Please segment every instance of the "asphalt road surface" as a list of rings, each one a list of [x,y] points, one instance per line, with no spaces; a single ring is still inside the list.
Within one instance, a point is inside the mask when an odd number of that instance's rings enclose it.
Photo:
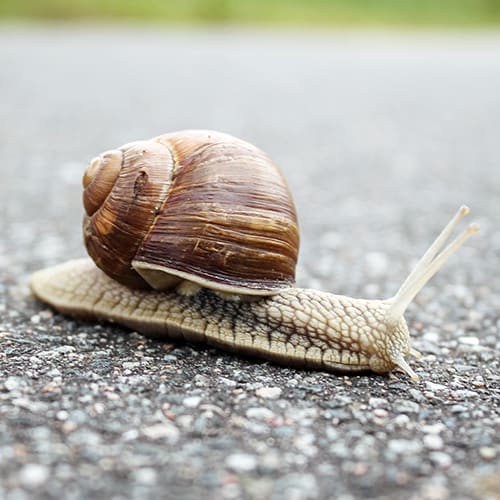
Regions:
[[[0,34],[0,498],[20,500],[27,498],[319,499],[390,498],[431,499],[499,498],[500,472],[499,358],[500,350],[500,239],[498,206],[500,194],[500,34],[466,34],[305,33],[115,27],[3,27]],[[460,204],[468,204],[482,229],[421,293],[406,315],[420,359],[410,361],[422,381],[413,384],[405,374],[346,376],[286,368],[196,345],[154,341],[116,326],[79,322],[61,316],[31,297],[27,284],[31,271],[85,254],[81,240],[81,173],[88,160],[100,152],[130,141],[184,128],[205,128],[225,131],[257,144],[280,164],[293,191],[300,219],[302,241],[297,284],[367,298],[391,296],[429,243]]]

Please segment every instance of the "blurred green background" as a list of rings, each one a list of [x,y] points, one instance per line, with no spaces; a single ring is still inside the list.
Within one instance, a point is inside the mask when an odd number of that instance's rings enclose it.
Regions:
[[[178,0],[0,0],[0,18],[6,19],[31,20],[136,21],[179,23],[210,23],[267,24],[305,26],[403,26],[426,27],[467,27],[500,25],[500,0]]]

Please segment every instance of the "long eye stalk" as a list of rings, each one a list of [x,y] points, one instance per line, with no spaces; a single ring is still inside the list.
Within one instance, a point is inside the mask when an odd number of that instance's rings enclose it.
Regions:
[[[469,213],[469,208],[462,205],[454,216],[445,227],[417,264],[393,298],[391,299],[392,305],[388,313],[388,320],[396,322],[401,318],[409,304],[430,279],[437,273],[445,263],[465,242],[468,238],[479,231],[479,226],[476,224],[471,224],[440,252],[461,220]]]

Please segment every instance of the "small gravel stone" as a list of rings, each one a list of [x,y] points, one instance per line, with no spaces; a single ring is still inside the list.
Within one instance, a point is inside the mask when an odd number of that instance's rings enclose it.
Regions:
[[[388,442],[388,449],[393,452],[397,454],[401,454],[405,453],[416,454],[420,452],[423,446],[417,441],[413,440],[399,439],[395,439],[397,440],[392,440]]]
[[[406,427],[410,421],[409,417],[406,415],[404,414],[402,414],[395,417],[394,421],[396,424],[397,425],[401,427]]]
[[[236,454],[229,455],[226,459],[226,465],[231,469],[238,472],[247,472],[251,471],[255,469],[257,465],[257,460],[255,456],[243,453],[234,453]]]
[[[469,409],[468,407],[460,404],[455,404],[457,405],[453,405],[450,407],[450,411],[453,413],[462,413],[468,411]]]
[[[59,420],[64,421],[68,419],[69,414],[68,412],[64,410],[61,410],[56,413],[56,418]]]
[[[252,407],[254,408],[249,408],[246,412],[247,419],[248,418],[250,418],[260,420],[270,420],[274,418],[275,414],[270,410],[264,407]]]
[[[309,456],[314,456],[317,452],[317,448],[314,444],[315,438],[314,434],[310,432],[306,432],[298,436],[296,436],[293,442],[294,446],[303,454]]]
[[[196,374],[194,378],[194,384],[198,387],[205,387],[209,385],[210,379],[207,377],[201,374]]]
[[[369,406],[373,408],[387,408],[389,404],[387,400],[383,398],[370,397],[369,402]]]
[[[433,482],[433,483],[425,485],[422,488],[418,500],[422,499],[429,500],[448,500],[450,497],[448,489],[444,486]],[[417,497],[409,497],[413,500],[417,500]]]
[[[15,377],[10,377],[5,380],[3,385],[7,391],[14,391],[20,388],[21,386],[21,380]]]
[[[488,460],[492,460],[497,457],[497,452],[495,448],[491,447],[484,446],[479,448],[479,453],[482,458]]]
[[[350,455],[350,450],[345,443],[341,442],[333,444],[330,448],[330,453],[331,451],[332,455],[337,457],[341,459],[345,459],[349,457]]]
[[[185,398],[183,401],[183,406],[187,407],[188,408],[194,408],[198,407],[202,399],[201,397],[197,396],[193,396],[191,397]]]
[[[446,430],[446,426],[442,423],[438,423],[434,424],[424,425],[422,428],[423,432],[427,434],[438,434],[443,431]]]
[[[418,413],[420,409],[420,408],[419,404],[409,400],[398,400],[394,405],[395,410],[399,413]]]
[[[457,400],[464,400],[474,398],[478,396],[477,392],[472,391],[465,389],[461,389],[463,390],[454,390],[451,394],[452,397]]]
[[[131,429],[129,430],[124,432],[122,436],[123,440],[126,441],[131,441],[137,439],[137,438],[139,435],[139,431],[136,429]]]
[[[19,478],[21,483],[27,488],[32,489],[40,486],[46,482],[49,478],[50,472],[49,468],[43,465],[39,464],[27,464],[22,467],[19,473]]]
[[[326,427],[325,431],[327,439],[331,441],[335,441],[337,440],[339,436],[339,432],[336,428],[329,426],[327,427]]]
[[[64,422],[62,426],[62,431],[65,433],[63,434],[68,434],[73,432],[78,428],[78,424],[76,422],[69,420],[68,420]]]
[[[412,398],[420,403],[424,402],[426,399],[426,398],[423,393],[419,390],[412,388],[410,389],[409,389],[408,393]]]
[[[463,336],[459,338],[458,341],[462,344],[470,346],[475,346],[479,345],[479,340],[477,337],[471,336]]]
[[[452,460],[451,456],[446,453],[438,451],[434,451],[429,454],[429,456],[430,460],[437,466],[443,468],[447,468],[452,464]]]
[[[157,473],[153,468],[145,467],[146,468],[141,468],[133,472],[134,480],[141,484],[147,485],[151,485],[155,484],[157,477]]]
[[[274,486],[275,491],[280,493],[279,496],[273,494],[272,498],[300,500],[318,499],[318,485],[317,480],[313,474],[303,473],[304,474],[296,473],[288,474],[278,480]]]
[[[429,434],[424,436],[423,440],[424,444],[425,447],[432,450],[440,450],[442,449],[444,445],[443,440],[439,435],[435,434]]]
[[[227,386],[228,387],[236,387],[237,383],[235,380],[232,380],[225,377],[220,377],[219,380],[219,382]]]
[[[162,439],[166,439],[170,442],[176,442],[179,436],[179,431],[175,425],[169,422],[163,422],[165,423],[160,423],[149,426],[141,430],[143,434],[150,439],[155,440]]]
[[[49,309],[44,310],[40,311],[39,316],[42,320],[46,320],[51,319],[54,315],[53,311]]]
[[[126,370],[133,370],[139,367],[140,367],[140,362],[132,362],[128,361],[122,363],[122,367]]]
[[[266,399],[275,399],[279,398],[282,392],[282,389],[278,387],[263,387],[259,388],[255,391],[257,396]]]
[[[379,418],[384,418],[384,419],[388,417],[389,413],[387,410],[380,408],[376,408],[373,412],[374,415]]]
[[[426,389],[433,392],[440,392],[447,391],[448,389],[448,387],[444,385],[435,383],[428,381],[426,381],[425,384]]]

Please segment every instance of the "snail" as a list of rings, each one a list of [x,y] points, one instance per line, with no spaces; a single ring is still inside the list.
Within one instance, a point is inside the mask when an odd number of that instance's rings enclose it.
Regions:
[[[421,356],[410,344],[409,330],[403,314],[414,297],[448,259],[479,227],[473,223],[446,246],[457,225],[469,211],[465,206],[460,207],[393,297],[385,300],[356,299],[323,291],[295,287],[295,273],[299,244],[299,236],[295,207],[286,182],[280,170],[266,154],[247,142],[219,132],[189,130],[162,135],[150,140],[133,142],[102,154],[90,163],[83,176],[85,214],[83,232],[87,250],[92,259],[78,259],[35,272],[29,282],[34,295],[63,314],[88,320],[104,320],[122,325],[150,336],[176,338],[207,343],[233,352],[244,353],[292,366],[347,372],[371,371],[382,374],[398,368],[416,382],[419,378],[405,359],[409,356]]]

